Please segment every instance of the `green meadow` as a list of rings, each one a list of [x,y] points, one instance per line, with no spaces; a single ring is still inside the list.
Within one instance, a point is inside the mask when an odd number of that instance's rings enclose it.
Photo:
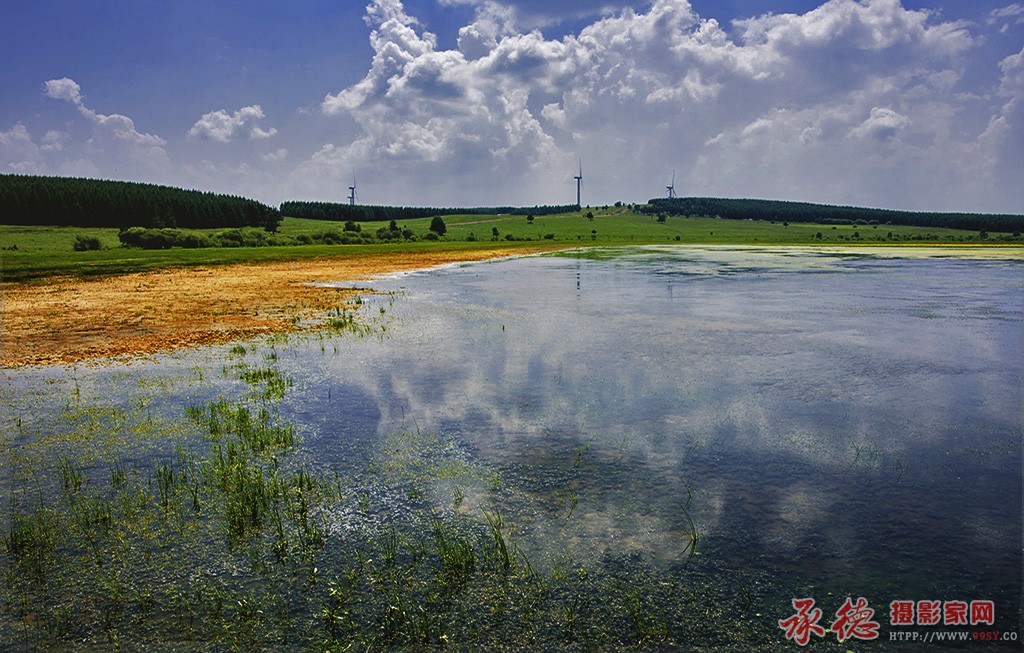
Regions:
[[[518,249],[540,245],[554,249],[562,247],[657,244],[820,245],[975,244],[1020,245],[1024,240],[1007,234],[982,234],[961,230],[889,225],[828,225],[759,221],[728,220],[705,217],[666,217],[664,221],[620,207],[588,207],[579,212],[537,217],[532,220],[520,215],[456,215],[443,217],[448,230],[439,240],[427,240],[431,218],[399,221],[398,229],[415,233],[412,238],[353,245],[300,244],[299,240],[327,232],[344,233],[342,223],[285,217],[275,238],[290,244],[255,247],[233,247],[181,248],[150,250],[122,247],[115,228],[98,228],[0,225],[0,272],[4,281],[32,281],[60,275],[90,276],[136,272],[174,266],[190,266],[289,260],[328,256],[440,250],[451,251],[503,248],[513,253]],[[101,249],[93,251],[74,251],[76,236],[97,238]],[[359,222],[361,233],[373,234],[389,223]],[[209,234],[226,230],[202,230]]]

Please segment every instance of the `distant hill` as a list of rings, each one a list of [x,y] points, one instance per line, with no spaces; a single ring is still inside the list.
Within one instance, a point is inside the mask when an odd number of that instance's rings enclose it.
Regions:
[[[281,213],[286,216],[329,221],[377,221],[406,220],[429,217],[460,214],[483,215],[494,215],[503,214],[540,216],[572,212],[578,210],[577,205],[566,205],[523,207],[430,208],[426,207],[408,207],[373,205],[352,205],[340,203],[296,201],[287,201],[280,205]]]
[[[1001,232],[1024,232],[1024,214],[998,214],[917,212],[770,200],[687,197],[683,198],[656,198],[636,208],[642,213],[690,216],[713,216],[727,219],[776,221],[793,223],[808,222],[823,224],[886,224]]]
[[[62,225],[86,227],[166,227],[189,228],[260,227],[273,231],[280,225],[281,215],[278,210],[251,199],[149,184],[76,178],[14,175],[0,175],[0,223],[23,225]]]

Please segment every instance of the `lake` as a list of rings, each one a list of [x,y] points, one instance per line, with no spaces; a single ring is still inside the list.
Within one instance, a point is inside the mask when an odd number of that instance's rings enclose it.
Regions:
[[[73,459],[97,488],[115,463],[141,471],[180,460],[182,449],[210,447],[199,419],[186,420],[183,407],[242,397],[272,405],[271,418],[293,426],[297,443],[289,464],[334,480],[351,501],[324,501],[317,515],[326,542],[316,555],[321,570],[347,559],[342,542],[352,534],[401,530],[427,512],[486,528],[491,514],[534,572],[554,582],[572,570],[613,577],[621,568],[652,582],[713,590],[724,621],[751,622],[753,648],[789,645],[777,623],[795,612],[790,600],[810,596],[824,612],[825,628],[847,597],[867,599],[880,626],[879,645],[906,628],[892,624],[891,602],[992,602],[994,620],[969,629],[1019,632],[1021,606],[1024,271],[1021,260],[988,259],[963,251],[839,250],[667,246],[592,250],[434,269],[369,282],[355,312],[357,327],[178,353],[125,363],[2,371],[7,444],[0,481],[13,498],[9,512],[60,492],[53,461]],[[729,636],[676,631],[670,609],[659,627],[630,643],[677,642],[711,645]],[[211,546],[209,532],[193,542],[195,552]],[[229,576],[217,562],[208,575]],[[839,646],[832,632],[820,641]]]

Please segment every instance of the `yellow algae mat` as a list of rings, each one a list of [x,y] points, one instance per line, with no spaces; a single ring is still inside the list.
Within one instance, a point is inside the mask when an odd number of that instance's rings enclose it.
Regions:
[[[298,322],[344,305],[352,292],[313,284],[328,282],[355,282],[383,274],[425,268],[454,262],[483,260],[513,253],[506,250],[364,254],[280,262],[172,269],[91,279],[61,278],[42,284],[5,284],[3,288],[3,326],[0,338],[0,365],[11,367],[39,364],[72,363],[97,357],[142,354],[191,346],[226,342],[267,333],[299,330]],[[515,254],[527,254],[531,250],[515,250]]]

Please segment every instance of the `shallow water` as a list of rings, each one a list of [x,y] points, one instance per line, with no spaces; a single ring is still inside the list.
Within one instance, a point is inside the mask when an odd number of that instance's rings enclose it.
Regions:
[[[202,438],[180,419],[181,406],[246,392],[231,365],[272,365],[292,382],[280,403],[281,416],[297,426],[302,459],[316,468],[336,470],[374,493],[375,519],[384,520],[413,501],[457,507],[479,519],[479,506],[499,507],[519,544],[541,570],[565,558],[585,563],[635,555],[670,573],[729,574],[786,606],[792,596],[813,596],[830,613],[848,596],[868,598],[886,629],[890,600],[994,600],[998,630],[1017,630],[1021,606],[1023,267],[1021,262],[778,249],[655,247],[507,260],[422,272],[375,281],[359,314],[373,329],[364,337],[303,337],[250,344],[244,356],[217,347],[111,366],[2,371],[8,451],[0,478],[10,488],[33,476],[33,452],[72,452],[81,461],[165,457],[177,442]],[[335,532],[351,527],[352,511],[340,510],[328,517]]]
[[[478,265],[380,282],[377,288],[406,291],[395,306],[399,322],[380,357],[355,367],[364,401],[375,406],[379,433],[415,427],[452,434],[474,457],[510,476],[525,493],[547,498],[574,491],[579,503],[567,525],[551,510],[522,509],[521,528],[547,545],[564,540],[577,556],[632,549],[659,560],[679,560],[689,513],[700,532],[702,554],[737,569],[770,570],[794,586],[866,596],[883,605],[896,598],[998,597],[1005,610],[1017,614],[1021,582],[1022,303],[1024,279],[1020,262],[928,258],[912,260],[875,256],[760,250],[646,248],[611,252],[601,261],[546,257]],[[329,376],[352,379],[353,367],[339,361]]]

